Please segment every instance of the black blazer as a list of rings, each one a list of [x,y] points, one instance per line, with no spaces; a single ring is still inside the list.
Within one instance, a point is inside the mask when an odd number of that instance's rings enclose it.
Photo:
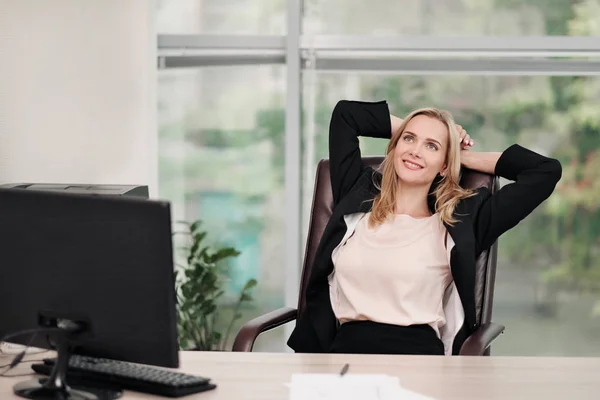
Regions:
[[[287,343],[295,352],[327,353],[337,331],[337,322],[330,303],[328,276],[333,271],[332,253],[342,240],[347,229],[343,215],[370,211],[373,197],[379,192],[372,181],[381,179],[380,173],[363,165],[359,145],[359,136],[391,139],[391,122],[387,102],[364,102],[343,100],[338,103],[332,113],[329,135],[329,155],[334,208],[316,252],[311,274],[306,289],[306,309],[296,320],[296,326]],[[457,355],[463,342],[477,327],[475,308],[475,266],[477,257],[494,243],[499,236],[516,225],[551,195],[562,174],[561,164],[555,159],[548,158],[517,145],[513,145],[503,152],[496,165],[495,174],[516,182],[506,185],[493,195],[485,188],[478,189],[476,195],[459,202],[453,217],[459,221],[452,226],[445,225],[455,244],[450,256],[450,269],[464,309],[465,318],[463,326],[453,340],[452,353]],[[430,206],[433,212],[433,201],[429,201]]]

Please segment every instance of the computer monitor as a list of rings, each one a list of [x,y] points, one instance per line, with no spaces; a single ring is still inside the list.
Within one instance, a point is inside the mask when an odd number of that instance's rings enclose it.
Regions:
[[[176,301],[173,262],[170,206],[168,202],[131,198],[0,188],[0,338],[10,333],[39,327],[76,322],[85,330],[68,336],[74,354],[168,367],[178,367],[178,342],[176,322]],[[31,343],[30,336],[17,337],[9,341],[45,348],[52,348],[46,334],[39,334]]]

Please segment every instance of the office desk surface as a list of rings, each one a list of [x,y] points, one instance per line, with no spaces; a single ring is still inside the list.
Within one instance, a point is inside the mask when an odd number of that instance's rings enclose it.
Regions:
[[[398,376],[402,386],[439,400],[492,399],[571,399],[575,400],[600,399],[600,358],[570,358],[472,357],[354,355],[333,355],[208,352],[182,352],[181,357],[181,371],[211,377],[219,387],[215,390],[186,397],[182,399],[196,400],[289,399],[289,390],[285,385],[293,373],[338,373],[345,363],[350,363],[349,373],[377,373]],[[12,386],[17,382],[31,377],[0,378],[0,399],[17,398],[12,391]],[[147,399],[155,397],[139,393],[126,392],[122,399]],[[26,363],[10,373],[21,373],[31,371]]]

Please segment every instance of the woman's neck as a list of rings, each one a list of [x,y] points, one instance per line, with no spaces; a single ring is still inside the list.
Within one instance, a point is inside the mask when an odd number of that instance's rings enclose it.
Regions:
[[[396,200],[396,207],[395,214],[405,214],[417,218],[426,217],[431,215],[428,205],[427,199],[429,191],[429,187],[407,187],[405,186],[398,189]]]

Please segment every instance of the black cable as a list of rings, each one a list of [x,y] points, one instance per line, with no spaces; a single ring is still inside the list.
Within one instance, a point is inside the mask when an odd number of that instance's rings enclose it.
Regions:
[[[10,370],[11,369],[18,365],[23,359],[26,353],[27,346],[26,349],[16,355],[9,365],[8,369]]]
[[[26,345],[24,350],[23,350],[14,357],[12,361],[8,364],[8,368],[0,374],[1,377],[6,377],[6,373],[13,369],[15,367],[20,364],[26,354],[26,352],[29,347],[37,335],[38,331],[37,331],[33,333],[33,334]]]
[[[3,367],[8,368],[0,374],[0,377],[8,377],[21,376],[19,375],[6,375],[6,373],[14,368],[21,363],[26,354],[27,348],[28,350],[38,333],[42,333],[64,332],[61,328],[37,328],[33,329],[24,330],[20,331],[6,335],[0,340],[0,342],[6,342],[8,339],[29,334],[31,334],[31,337],[25,346],[25,349],[18,353],[9,364]],[[29,363],[29,360],[25,361]],[[39,361],[38,359],[33,361]]]

